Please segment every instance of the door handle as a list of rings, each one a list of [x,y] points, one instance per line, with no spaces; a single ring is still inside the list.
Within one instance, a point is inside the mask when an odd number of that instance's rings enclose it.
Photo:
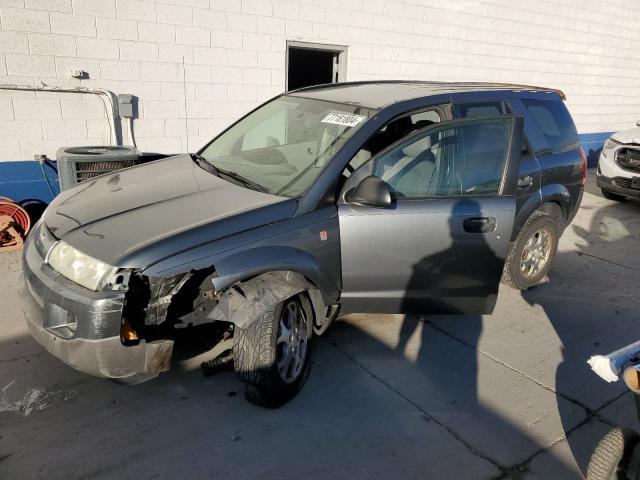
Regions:
[[[527,176],[521,177],[518,180],[518,188],[525,188],[529,187],[533,185],[533,177],[528,175]]]
[[[472,233],[487,233],[495,231],[496,227],[496,219],[492,217],[472,217],[470,218],[465,218],[463,222],[463,228],[465,232]]]

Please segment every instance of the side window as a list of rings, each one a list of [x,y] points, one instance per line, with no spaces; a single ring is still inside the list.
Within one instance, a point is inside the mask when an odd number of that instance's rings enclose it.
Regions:
[[[499,101],[500,102],[476,102],[465,104],[460,104],[456,105],[456,112],[458,117],[465,118],[494,117],[508,112],[507,111],[503,102]],[[531,151],[524,135],[523,134],[521,144],[521,155],[525,157],[531,155]]]
[[[522,99],[522,102],[542,132],[552,150],[560,150],[577,144],[578,140],[576,128],[570,115],[563,102],[559,100]]]
[[[440,115],[436,109],[430,109],[401,117],[390,122],[373,135],[362,148],[357,153],[349,163],[343,174],[346,178],[352,172],[362,165],[374,155],[411,133],[441,121]]]
[[[374,160],[374,174],[387,182],[395,192],[399,200],[406,198],[433,198],[495,195],[499,194],[509,146],[513,119],[490,119],[458,125],[437,127],[408,139]]]

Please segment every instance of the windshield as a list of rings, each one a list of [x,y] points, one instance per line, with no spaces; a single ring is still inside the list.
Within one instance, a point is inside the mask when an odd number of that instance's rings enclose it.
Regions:
[[[249,186],[253,186],[267,193],[289,197],[299,197],[317,177],[333,156],[366,120],[373,111],[362,107],[291,96],[283,96],[269,102],[238,122],[218,137],[200,153],[200,157],[215,167],[223,178]]]

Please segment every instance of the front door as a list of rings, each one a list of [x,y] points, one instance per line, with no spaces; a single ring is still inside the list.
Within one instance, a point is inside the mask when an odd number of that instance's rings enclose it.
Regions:
[[[358,180],[370,174],[380,177],[389,185],[394,195],[391,208],[375,208],[350,204],[341,196],[338,209],[340,226],[343,292],[341,299],[343,312],[416,313],[491,313],[494,308],[503,267],[510,241],[515,213],[514,195],[522,130],[522,118],[503,115],[495,118],[467,119],[439,123],[411,134],[377,155],[355,172],[345,186],[344,194],[353,188]]]

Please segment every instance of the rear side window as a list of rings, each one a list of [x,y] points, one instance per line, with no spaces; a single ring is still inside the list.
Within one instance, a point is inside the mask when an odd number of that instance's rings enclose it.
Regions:
[[[563,102],[551,100],[525,99],[521,100],[545,137],[552,151],[565,149],[578,144],[577,132],[575,126],[571,117]]]

